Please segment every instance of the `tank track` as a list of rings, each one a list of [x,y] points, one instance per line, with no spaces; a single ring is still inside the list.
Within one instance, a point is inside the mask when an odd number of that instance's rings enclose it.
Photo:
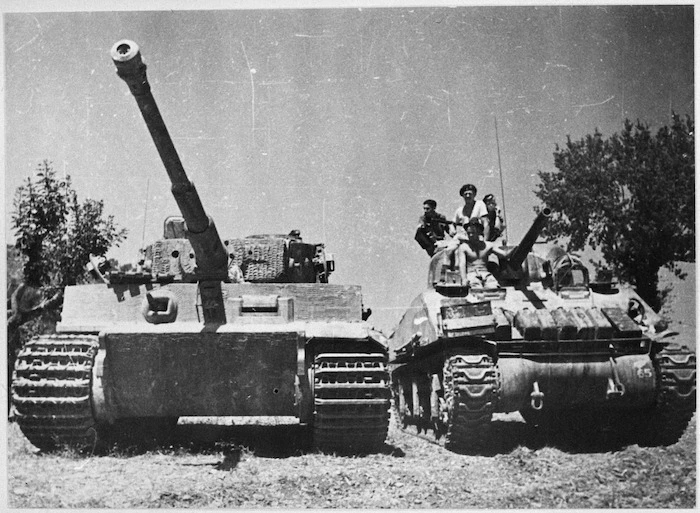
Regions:
[[[696,354],[686,346],[672,343],[657,353],[654,362],[657,371],[658,391],[656,402],[652,411],[653,418],[646,434],[646,441],[652,445],[670,445],[676,443],[683,434],[696,409]]]
[[[376,452],[383,446],[388,431],[390,399],[389,376],[387,368],[387,355],[380,353],[321,353],[316,356],[313,363],[314,397],[314,421],[313,425],[314,445],[323,452],[357,453]]]
[[[66,446],[73,446],[83,449],[94,449],[98,441],[97,425],[92,413],[91,402],[92,369],[99,345],[98,336],[82,335],[44,335],[32,339],[18,354],[13,375],[12,398],[16,412],[16,420],[22,432],[31,443],[42,450],[49,450]]]
[[[445,360],[443,371],[443,383],[444,401],[441,411],[441,421],[446,426],[445,447],[453,451],[463,453],[480,452],[487,448],[491,431],[491,420],[498,394],[498,375],[497,368],[492,358],[484,354],[454,355]]]

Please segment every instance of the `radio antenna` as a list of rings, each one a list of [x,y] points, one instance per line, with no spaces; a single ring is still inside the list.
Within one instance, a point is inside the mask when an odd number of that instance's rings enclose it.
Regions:
[[[506,219],[506,208],[504,190],[502,170],[501,164],[500,149],[499,139],[498,134],[497,119],[494,114],[495,133],[496,137],[497,150],[499,173],[500,185],[502,198],[503,212],[503,223],[506,227],[504,237],[504,245],[507,245],[507,231],[508,225]]]
[[[140,249],[143,250],[144,248],[145,236],[147,216],[148,207],[149,199],[149,195],[150,175],[147,180],[146,195],[146,201],[144,207],[144,219],[141,245]]]

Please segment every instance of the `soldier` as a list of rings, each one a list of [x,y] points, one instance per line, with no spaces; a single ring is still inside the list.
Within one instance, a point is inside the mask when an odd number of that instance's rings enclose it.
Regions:
[[[463,231],[461,227],[471,219],[476,218],[482,223],[484,230],[484,235],[487,240],[490,235],[490,229],[487,217],[488,213],[486,206],[483,201],[475,199],[477,188],[472,184],[466,184],[461,187],[459,192],[464,201],[464,205],[456,210],[453,220],[454,226],[450,234],[453,235],[458,232]]]
[[[432,257],[436,250],[436,243],[445,239],[445,232],[449,223],[445,216],[436,212],[437,205],[436,200],[428,199],[423,202],[424,213],[419,219],[419,224],[416,231],[415,239],[427,253]]]
[[[488,194],[482,199],[487,209],[487,216],[489,227],[489,234],[486,240],[489,241],[494,241],[503,233],[505,226],[500,210],[493,194]]]
[[[229,263],[228,270],[228,278],[231,283],[245,283],[244,275],[240,267],[238,266],[233,258],[231,258]]]
[[[466,233],[466,241],[459,235],[459,239],[465,241],[458,247],[458,263],[461,279],[463,286],[467,284],[471,287],[475,287],[498,288],[498,282],[488,270],[487,265],[489,255],[493,253],[505,259],[506,253],[492,242],[482,240],[481,235],[483,231],[483,224],[477,219],[472,217],[464,226]]]

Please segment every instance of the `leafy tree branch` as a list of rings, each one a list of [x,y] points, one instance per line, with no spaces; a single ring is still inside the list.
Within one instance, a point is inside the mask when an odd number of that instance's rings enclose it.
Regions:
[[[674,262],[695,260],[694,124],[689,115],[683,118],[673,113],[671,125],[662,127],[653,135],[647,124],[625,120],[622,131],[605,139],[597,129],[577,142],[568,137],[564,147],[555,146],[554,161],[557,172],[538,172],[540,183],[535,195],[554,212],[552,221],[544,232],[552,237],[567,239],[568,251],[578,251],[589,245],[595,249],[599,248],[607,264],[612,267],[618,277],[635,285],[640,295],[656,309],[659,305],[657,272],[663,265],[680,274]]]

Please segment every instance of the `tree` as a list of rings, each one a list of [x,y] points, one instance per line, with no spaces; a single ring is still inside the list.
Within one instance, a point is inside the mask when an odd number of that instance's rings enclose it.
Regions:
[[[13,294],[8,320],[8,332],[11,339],[14,330],[29,320],[37,317],[48,309],[55,308],[61,305],[63,287],[88,281],[88,273],[84,267],[91,253],[101,257],[114,245],[118,245],[126,236],[126,230],[117,228],[112,215],[105,217],[103,201],[88,199],[81,203],[71,185],[69,176],[62,180],[58,178],[50,163],[45,160],[38,166],[35,178],[30,177],[17,189],[13,203],[12,226],[17,236],[16,246],[23,258],[23,282]]]
[[[568,251],[581,251],[587,244],[595,249],[600,248],[603,258],[619,278],[633,284],[642,298],[655,308],[659,308],[658,271],[663,265],[681,275],[674,262],[695,260],[694,124],[689,115],[684,119],[673,113],[671,127],[664,126],[653,136],[648,126],[638,121],[634,124],[625,119],[623,131],[605,140],[598,130],[577,142],[568,137],[564,149],[556,145],[554,156],[555,172],[539,172],[540,183],[535,194],[553,212],[552,219],[544,233],[554,238],[568,238]]]
[[[24,272],[25,282],[32,286],[64,286],[87,282],[88,275],[84,267],[91,253],[102,257],[114,245],[118,246],[127,234],[126,229],[118,229],[112,215],[104,217],[104,204],[102,200],[88,199],[81,203],[71,186],[70,177],[60,180],[47,160],[38,165],[36,179],[27,178],[26,183],[18,188],[16,192],[12,217],[13,227],[17,235],[16,246],[25,257]]]

